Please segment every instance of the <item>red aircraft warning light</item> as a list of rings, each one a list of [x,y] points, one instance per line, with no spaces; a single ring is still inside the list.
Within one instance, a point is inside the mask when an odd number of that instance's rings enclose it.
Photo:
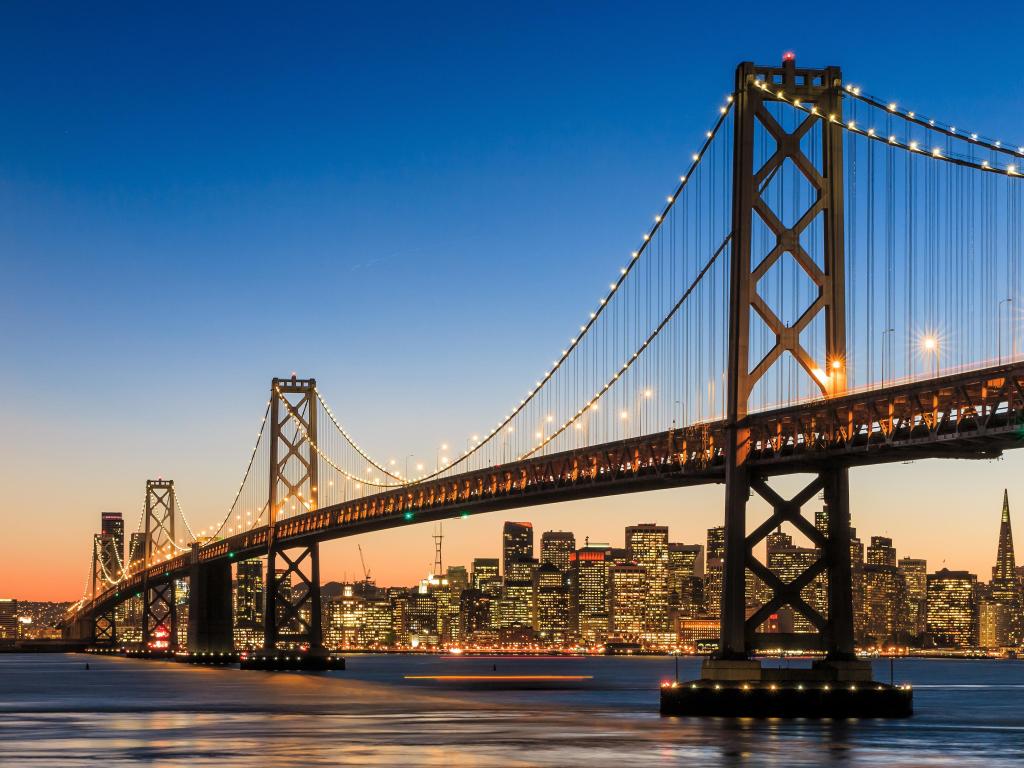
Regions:
[[[795,62],[795,52],[791,51],[785,51],[782,57],[783,62]]]

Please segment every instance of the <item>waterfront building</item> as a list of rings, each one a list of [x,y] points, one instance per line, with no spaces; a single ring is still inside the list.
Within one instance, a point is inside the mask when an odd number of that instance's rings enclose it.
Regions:
[[[673,634],[668,611],[669,605],[668,597],[669,557],[668,527],[649,523],[626,527],[625,535],[627,557],[645,570],[646,578],[646,593],[644,597],[644,634],[649,641],[658,642],[671,638]]]
[[[646,569],[634,564],[613,565],[609,571],[610,622],[609,637],[620,641],[639,642],[644,634],[645,598],[648,587]]]
[[[972,647],[977,644],[975,591],[977,580],[976,575],[963,571],[954,571],[945,568],[928,576],[927,587],[927,622],[928,632],[936,646],[958,648]]]
[[[1010,607],[1006,604],[988,597],[983,597],[978,600],[978,647],[986,649],[997,649],[1011,645],[1011,614]]]
[[[571,555],[576,549],[574,533],[564,531],[545,531],[541,537],[541,552],[540,561],[541,565],[549,563],[555,566],[561,573],[565,574],[569,572]]]
[[[19,627],[18,600],[11,598],[2,598],[0,601],[0,642],[4,641],[11,643],[18,639]]]

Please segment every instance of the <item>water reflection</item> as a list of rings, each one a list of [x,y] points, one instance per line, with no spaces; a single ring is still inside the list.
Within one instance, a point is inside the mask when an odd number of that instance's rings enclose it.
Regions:
[[[88,672],[82,656],[0,656],[0,764],[49,766],[108,765],[208,766],[435,765],[525,766],[694,764],[704,766],[986,766],[1017,765],[1024,742],[1024,719],[1018,702],[1024,683],[1024,664],[1018,662],[910,660],[897,663],[897,678],[915,683],[917,716],[909,721],[816,722],[812,721],[686,720],[657,715],[657,684],[674,675],[671,658],[498,659],[352,655],[346,672],[313,675],[253,672],[111,658],[91,658]],[[571,675],[585,679],[548,690],[525,690],[405,680],[403,676],[472,676],[491,672],[506,675]],[[682,679],[698,674],[697,661],[680,662]],[[887,680],[887,663],[876,671]]]

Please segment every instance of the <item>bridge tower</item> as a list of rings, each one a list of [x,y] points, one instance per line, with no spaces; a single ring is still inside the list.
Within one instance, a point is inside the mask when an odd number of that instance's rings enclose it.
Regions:
[[[145,566],[142,591],[143,603],[142,640],[144,648],[149,648],[152,641],[166,637],[169,651],[176,648],[177,626],[175,580],[166,575],[153,576],[150,571],[174,549],[175,535],[175,506],[174,483],[170,480],[157,479],[146,482],[144,553]]]
[[[725,546],[720,652],[705,667],[705,678],[742,679],[757,665],[749,655],[768,639],[759,636],[758,627],[781,607],[788,606],[808,619],[818,632],[789,638],[771,634],[771,647],[785,646],[787,640],[809,647],[808,640],[818,643],[831,663],[846,664],[854,659],[851,583],[848,469],[840,465],[806,467],[816,477],[793,498],[783,498],[768,485],[768,473],[752,471],[747,463],[750,434],[747,418],[752,391],[774,364],[795,364],[828,398],[844,391],[846,361],[841,74],[839,68],[802,69],[788,53],[780,67],[766,67],[742,62],[736,71],[733,200],[728,368]],[[752,550],[783,522],[792,524],[818,547],[822,556],[796,579],[784,584],[755,557]],[[816,296],[792,324],[787,324],[758,290],[759,280],[782,258],[793,260],[817,288]],[[796,167],[813,189],[811,206],[787,226],[764,194],[772,179],[789,162]],[[800,113],[795,130],[787,131],[769,108],[779,90],[825,116]],[[766,585],[771,595],[766,604],[747,619],[745,589],[747,568]],[[774,345],[761,360],[751,359],[751,317],[757,315],[774,336]],[[828,608],[824,615],[810,606],[800,592],[820,574],[827,575]],[[772,515],[748,535],[746,508],[753,491],[771,506]],[[828,513],[827,530],[816,530],[800,509],[822,491]],[[824,349],[807,349],[800,333],[824,314]],[[757,253],[752,235],[757,216],[776,240],[767,253]],[[821,259],[805,251],[801,235],[821,221]],[[755,138],[765,132],[774,145],[762,163],[755,160]]]
[[[299,379],[294,373],[291,378],[272,380],[270,411],[270,463],[268,552],[265,583],[264,650],[274,652],[280,643],[307,646],[311,655],[322,654],[321,597],[318,543],[314,540],[283,546],[276,539],[276,524],[281,517],[317,510],[318,484],[316,443],[317,437],[317,399],[315,379]],[[284,567],[279,569],[279,559]]]

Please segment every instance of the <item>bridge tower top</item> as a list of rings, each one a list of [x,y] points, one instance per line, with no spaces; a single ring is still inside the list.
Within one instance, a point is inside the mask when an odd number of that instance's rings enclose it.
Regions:
[[[270,449],[269,521],[272,527],[281,514],[294,508],[298,511],[311,511],[317,508],[318,482],[316,445],[317,441],[317,404],[316,379],[301,379],[294,373],[288,378],[273,378],[271,387],[270,420]]]
[[[144,561],[147,567],[162,554],[166,555],[168,549],[173,547],[175,540],[175,500],[173,480],[156,479],[146,481]]]

